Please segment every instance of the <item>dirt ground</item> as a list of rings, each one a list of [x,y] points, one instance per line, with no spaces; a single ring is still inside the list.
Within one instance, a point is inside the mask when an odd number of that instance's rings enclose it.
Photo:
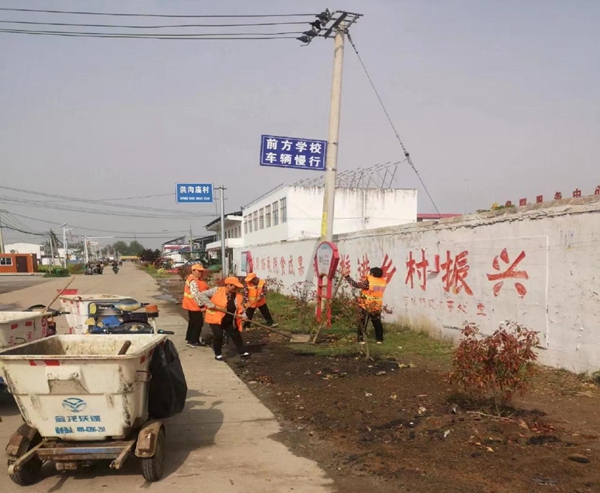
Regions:
[[[230,366],[280,419],[284,431],[279,438],[292,447],[295,453],[316,460],[334,479],[340,493],[356,493],[370,490],[384,493],[403,491],[421,493],[513,493],[545,491],[579,493],[600,493],[600,389],[566,371],[544,370],[537,376],[529,393],[514,400],[515,411],[502,418],[490,415],[481,404],[475,405],[458,396],[443,378],[448,364],[411,357],[369,363],[354,357],[330,357],[299,350],[284,338],[256,329],[243,333],[253,353],[248,362],[230,358]]]

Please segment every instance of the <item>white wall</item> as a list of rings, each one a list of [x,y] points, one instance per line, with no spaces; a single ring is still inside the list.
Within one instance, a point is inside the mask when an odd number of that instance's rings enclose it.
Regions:
[[[416,222],[417,212],[417,191],[413,189],[392,189],[388,190],[349,188],[336,189],[336,197],[334,217],[334,233],[338,234]],[[280,200],[286,197],[288,222],[244,234],[245,246],[260,245],[277,241],[315,238],[320,236],[324,189],[320,187],[284,187],[249,205],[243,212],[244,218],[252,216],[254,212],[276,202],[280,205]]]
[[[438,224],[421,223],[346,235],[339,238],[338,245],[344,261],[348,263],[355,278],[366,267],[383,266],[390,276],[390,282],[383,301],[395,311],[388,319],[410,324],[438,336],[457,339],[465,322],[476,322],[484,334],[490,334],[505,320],[515,321],[540,332],[540,361],[544,364],[563,367],[573,371],[596,371],[600,365],[600,199],[572,199],[544,208],[536,206],[443,220]],[[263,277],[278,277],[288,289],[294,282],[313,279],[312,259],[318,240],[285,242],[243,249],[251,252],[256,273]],[[241,249],[235,252],[235,262],[240,265]],[[273,258],[277,259],[277,273],[273,268]],[[285,273],[280,272],[283,257]],[[302,270],[298,264],[302,257]]]
[[[288,222],[281,223],[280,220],[278,225],[260,230],[253,230],[246,233],[244,228],[244,245],[255,245],[269,243],[276,241],[288,240]],[[289,217],[289,202],[288,195],[290,187],[283,187],[276,190],[272,193],[252,203],[243,210],[243,218],[252,217],[253,213],[258,211],[262,208],[277,202],[279,206],[280,199],[286,198]]]
[[[38,262],[43,254],[43,246],[38,244],[24,243],[15,243],[13,244],[7,244],[4,246],[5,252],[10,253],[14,250],[15,253],[27,254],[36,254],[38,258]]]

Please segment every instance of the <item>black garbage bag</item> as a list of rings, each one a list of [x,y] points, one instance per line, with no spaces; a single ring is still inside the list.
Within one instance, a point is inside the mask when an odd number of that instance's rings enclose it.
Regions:
[[[173,343],[167,339],[164,344],[159,345],[153,354],[149,369],[151,374],[151,378],[149,388],[149,397],[148,404],[150,416],[155,419],[164,419],[182,412],[184,408],[187,394],[187,384],[178,353]]]

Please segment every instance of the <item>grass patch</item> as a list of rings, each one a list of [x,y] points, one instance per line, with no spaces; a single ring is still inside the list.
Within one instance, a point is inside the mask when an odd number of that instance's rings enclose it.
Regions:
[[[150,275],[154,278],[161,279],[175,277],[179,276],[176,274],[172,274],[168,273],[162,268],[157,269],[154,265],[141,265],[137,267]]]
[[[371,355],[376,359],[400,358],[413,357],[426,358],[442,362],[449,362],[454,348],[451,344],[431,338],[426,333],[414,331],[409,328],[384,323],[385,339],[382,345],[375,345],[372,326],[369,327],[369,339]],[[315,345],[294,343],[289,345],[294,351],[332,357],[345,356],[357,356],[362,351],[356,341],[356,321],[347,316],[336,319],[331,327],[322,329],[320,339],[325,341]],[[268,297],[268,305],[275,319],[283,330],[295,334],[301,333],[305,334],[314,333],[318,326],[315,317],[315,305],[274,292],[269,292]]]

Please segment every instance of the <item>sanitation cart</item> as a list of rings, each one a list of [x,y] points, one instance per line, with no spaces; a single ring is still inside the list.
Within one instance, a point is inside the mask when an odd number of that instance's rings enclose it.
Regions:
[[[0,372],[17,403],[25,422],[10,439],[7,448],[10,478],[19,486],[35,483],[44,462],[54,462],[58,471],[73,470],[97,460],[110,460],[112,468],[119,469],[132,453],[141,459],[142,474],[147,481],[158,481],[162,476],[163,468],[165,432],[163,422],[149,419],[148,402],[150,376],[149,365],[157,346],[165,343],[166,336],[154,334],[58,335],[0,351]]]

